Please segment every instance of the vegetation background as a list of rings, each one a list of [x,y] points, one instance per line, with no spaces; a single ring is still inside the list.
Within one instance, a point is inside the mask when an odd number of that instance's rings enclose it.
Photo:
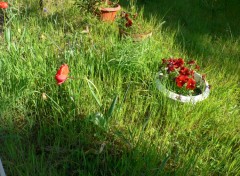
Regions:
[[[101,22],[93,15],[81,10],[71,2],[62,8],[54,9],[52,14],[50,6],[44,10],[39,8],[39,3],[34,0],[9,0],[10,7],[4,12],[8,17],[4,25],[4,32],[0,39],[0,156],[7,174],[15,176],[30,175],[150,175],[240,175],[240,107],[240,42],[240,21],[239,15],[240,5],[238,0],[198,0],[194,1],[186,0],[175,0],[170,2],[166,0],[140,0],[135,4],[135,8],[144,8],[145,19],[154,26],[153,35],[150,39],[139,42],[132,42],[131,37],[123,40],[119,38],[117,23],[110,24]],[[161,58],[178,57],[197,60],[201,67],[201,72],[207,74],[207,79],[212,87],[210,96],[205,100],[194,105],[176,102],[165,97],[155,87],[155,76],[161,63]],[[74,79],[68,79],[62,86],[57,86],[54,77],[58,68],[62,63],[68,63],[70,70],[70,75]],[[130,2],[121,0],[120,3],[126,11]],[[89,29],[89,34],[84,33],[87,25]],[[60,4],[65,0],[59,0]]]

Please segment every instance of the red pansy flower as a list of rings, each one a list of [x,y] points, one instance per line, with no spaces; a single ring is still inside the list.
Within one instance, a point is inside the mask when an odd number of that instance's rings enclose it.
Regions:
[[[176,59],[174,59],[170,58],[169,60],[168,58],[168,63],[170,64],[174,64],[173,65],[176,63]]]
[[[190,70],[186,67],[181,67],[180,71],[179,71],[181,75],[189,76],[190,74]]]
[[[63,83],[67,80],[69,72],[69,69],[67,64],[63,64],[59,69],[56,74],[55,77],[56,80],[58,85],[62,84]]]
[[[189,78],[191,79],[188,79],[186,88],[192,90],[194,90],[196,87],[196,82],[193,78]]]
[[[183,66],[184,62],[185,61],[181,58],[180,58],[176,60],[175,60],[174,64],[175,68],[178,68]]]
[[[8,7],[8,3],[6,2],[0,2],[0,8],[3,9],[9,8]]]
[[[178,75],[180,76],[176,77],[176,80],[177,86],[181,88],[187,81],[188,83],[188,78],[189,80],[188,76],[182,75]]]
[[[187,61],[185,65],[184,59],[180,58],[174,59],[176,58],[170,58],[168,59],[162,59],[162,63],[163,67],[160,67],[162,71],[162,72],[166,72],[170,75],[169,79],[174,80],[176,83],[177,87],[185,89],[190,91],[189,93],[191,94],[191,92],[190,90],[192,90],[196,89],[197,85],[197,81],[194,79],[195,75],[195,71],[200,69],[200,66],[193,60]],[[206,75],[202,75],[202,79],[205,80]],[[178,93],[181,92],[180,89]]]
[[[171,58],[167,60],[166,59],[162,59],[163,63],[168,63],[168,67],[172,67],[177,68],[182,67],[184,63],[184,60],[181,58],[177,59],[173,59]]]
[[[173,72],[175,69],[174,65],[171,63],[170,62],[167,66],[168,70],[167,71],[169,72]]]

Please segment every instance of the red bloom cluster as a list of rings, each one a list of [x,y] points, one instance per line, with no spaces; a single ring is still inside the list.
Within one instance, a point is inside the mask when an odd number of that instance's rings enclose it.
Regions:
[[[185,61],[181,58],[177,59],[173,59],[172,58],[168,59],[167,60],[165,59],[161,60],[163,61],[163,64],[167,64],[168,72],[170,72],[174,71],[174,70],[179,68],[183,66],[184,62]]]
[[[185,66],[184,65],[184,60],[181,58],[175,59],[171,58],[169,59],[162,59],[163,64],[165,65],[168,73],[175,72],[179,73],[178,74],[175,78],[176,85],[181,88],[186,84],[186,89],[190,90],[194,90],[196,87],[196,82],[194,78],[194,70],[191,69]],[[186,63],[191,66],[195,65],[195,69],[199,70],[201,68],[195,64],[197,63],[193,60],[190,61]]]
[[[133,23],[132,22],[130,19],[126,22],[125,26],[127,27],[131,27]]]
[[[180,76],[176,77],[176,79],[175,79],[178,87],[183,87],[183,86],[187,81],[188,83],[188,78],[189,80],[188,76],[182,75],[178,75]]]
[[[127,27],[131,27],[133,23],[131,19],[129,18],[129,14],[126,13],[125,16],[125,18],[127,21],[125,25]]]

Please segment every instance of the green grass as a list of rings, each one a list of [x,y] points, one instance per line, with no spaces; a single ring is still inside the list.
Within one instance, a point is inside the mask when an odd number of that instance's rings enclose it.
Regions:
[[[119,40],[117,24],[103,23],[90,14],[84,14],[76,7],[71,4],[64,9],[59,9],[53,14],[44,15],[38,8],[38,4],[33,0],[24,2],[11,0],[11,7],[7,10],[8,20],[4,28],[4,34],[0,39],[0,141],[0,156],[7,175],[87,175],[222,175],[240,175],[240,137],[239,133],[240,125],[239,99],[240,93],[240,55],[238,5],[237,0],[222,5],[223,1],[219,1],[219,5],[211,7],[206,5],[204,0],[192,2],[186,1],[177,1],[173,3],[163,0],[139,1],[137,8],[144,7],[145,16],[149,20],[153,14],[156,23],[152,38],[141,42],[133,42],[128,38]],[[201,65],[201,73],[206,73],[208,82],[212,85],[211,94],[207,99],[194,105],[179,103],[167,98],[158,91],[155,84],[154,77],[158,70],[162,58],[172,57],[194,58]],[[54,77],[58,68],[64,63],[68,63],[70,70],[70,76],[76,79],[68,79],[62,86],[57,86]],[[87,24],[90,28],[90,34],[81,33]],[[46,101],[41,97],[44,92],[47,97]],[[120,2],[125,9],[126,2]]]

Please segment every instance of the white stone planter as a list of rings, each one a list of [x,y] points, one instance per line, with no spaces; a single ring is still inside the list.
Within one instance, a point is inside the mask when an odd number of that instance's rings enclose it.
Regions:
[[[6,176],[6,175],[4,171],[4,169],[0,158],[0,176]]]
[[[199,74],[195,72],[194,75],[194,77],[197,83],[198,82],[204,83],[206,88],[205,89],[202,94],[201,94],[194,96],[186,96],[175,93],[167,89],[166,88],[162,83],[160,79],[160,76],[163,74],[160,72],[158,72],[156,76],[156,85],[158,89],[159,90],[165,95],[174,100],[185,103],[191,103],[195,104],[197,102],[201,101],[205,99],[209,96],[210,92],[210,86],[207,81],[202,79],[202,75]]]

